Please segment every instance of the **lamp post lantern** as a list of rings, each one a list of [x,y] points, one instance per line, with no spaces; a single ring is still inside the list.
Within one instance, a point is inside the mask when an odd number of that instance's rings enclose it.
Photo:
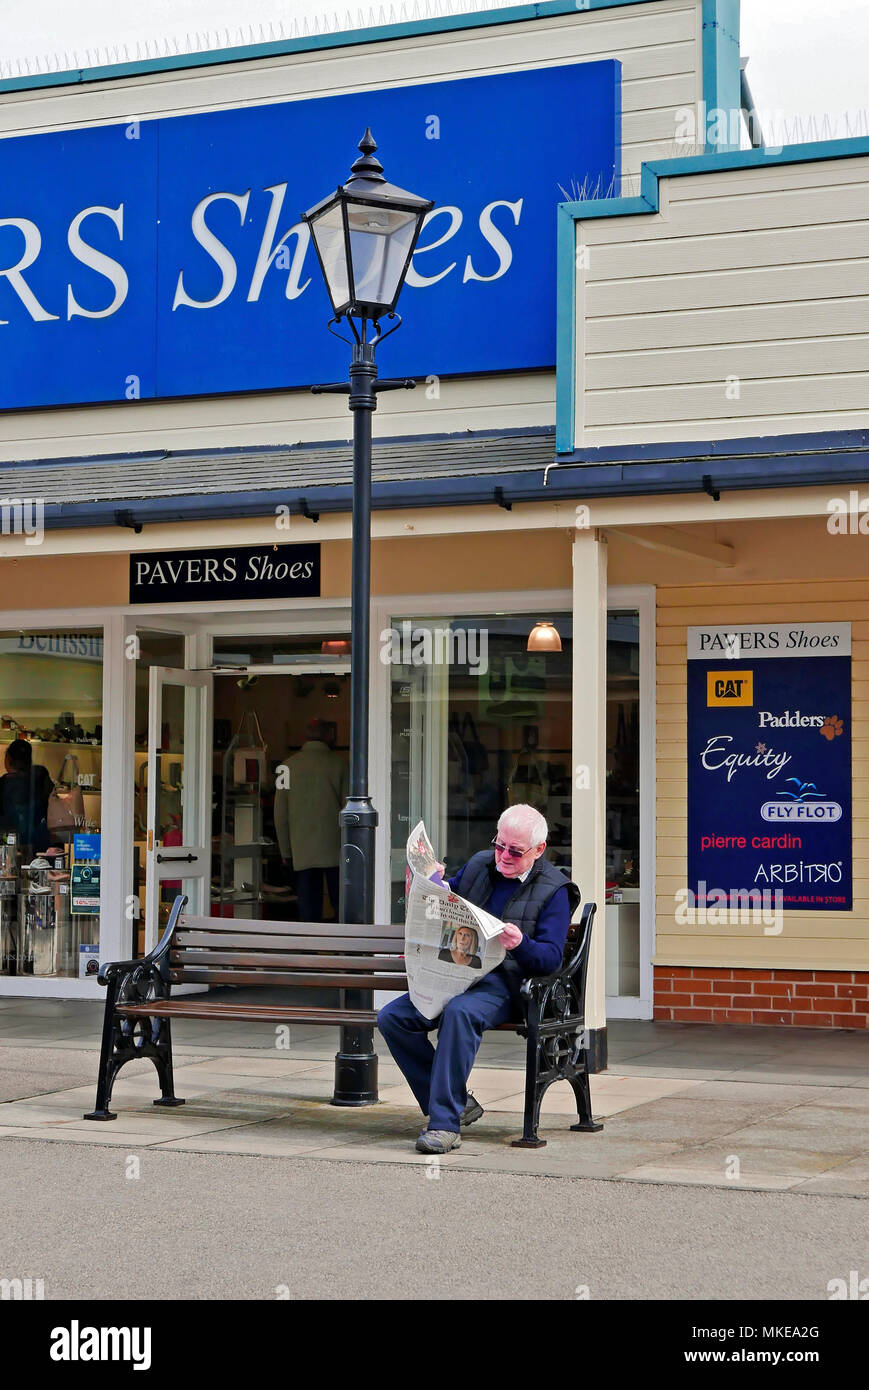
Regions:
[[[301,216],[309,227],[334,312],[328,328],[352,347],[349,382],[313,387],[313,391],[347,394],[353,418],[353,475],[351,627],[352,644],[350,770],[348,798],[341,812],[340,918],[347,924],[372,923],[374,912],[375,831],[378,819],[368,789],[371,455],[373,414],[378,391],[414,387],[414,380],[378,380],[374,353],[379,342],[401,325],[395,308],[423,222],[434,203],[386,182],[370,129],[366,129],[349,180]],[[334,1105],[365,1105],[377,1101],[377,1062],[371,1024],[343,1026],[335,1066]],[[347,1008],[371,1008],[371,991],[346,991]],[[353,337],[346,338],[334,327],[345,322]],[[396,321],[384,333],[380,322],[385,316]]]

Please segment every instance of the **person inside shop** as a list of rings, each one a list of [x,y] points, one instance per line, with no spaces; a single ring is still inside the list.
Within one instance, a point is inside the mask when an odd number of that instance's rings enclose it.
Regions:
[[[296,877],[300,921],[320,923],[323,919],[323,892],[324,876],[334,916],[338,911],[338,870],[341,838],[338,818],[347,796],[349,771],[343,758],[330,746],[333,741],[332,727],[315,717],[305,726],[306,739],[299,751],[283,761],[288,773],[288,786],[278,785],[275,795],[274,818],[280,852],[285,866],[292,862]]]
[[[47,848],[51,839],[47,826],[48,801],[54,786],[52,779],[45,766],[33,763],[33,751],[30,742],[19,738],[9,744],[5,753],[5,774],[0,779],[0,831],[17,833],[20,845],[25,853],[29,850],[39,852]]]
[[[484,1111],[466,1087],[484,1030],[522,1017],[519,990],[524,977],[548,974],[560,968],[571,918],[580,900],[579,889],[544,857],[549,826],[541,813],[528,804],[517,804],[502,812],[491,849],[476,854],[448,881],[451,890],[506,922],[499,938],[507,953],[503,963],[448,1002],[438,1020],[424,1017],[405,994],[382,1007],[377,1023],[390,1051],[409,1084],[429,1124],[416,1141],[416,1150],[428,1154],[443,1154],[460,1145],[460,1128],[480,1118]],[[434,1048],[427,1035],[437,1027],[438,1043]]]

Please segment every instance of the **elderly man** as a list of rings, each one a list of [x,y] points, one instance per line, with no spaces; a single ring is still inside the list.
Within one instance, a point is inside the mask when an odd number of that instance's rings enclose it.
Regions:
[[[502,964],[447,1003],[439,1020],[426,1019],[404,995],[386,1005],[378,1014],[378,1026],[391,1052],[430,1123],[415,1142],[418,1152],[440,1155],[460,1146],[460,1127],[479,1119],[484,1110],[467,1091],[467,1082],[485,1029],[522,1017],[518,991],[524,976],[549,974],[560,967],[570,920],[580,900],[579,889],[543,857],[549,828],[543,816],[528,804],[511,807],[500,816],[492,849],[475,854],[448,882],[452,890],[506,922],[500,938],[508,954]],[[438,1045],[433,1048],[427,1034],[437,1027]]]

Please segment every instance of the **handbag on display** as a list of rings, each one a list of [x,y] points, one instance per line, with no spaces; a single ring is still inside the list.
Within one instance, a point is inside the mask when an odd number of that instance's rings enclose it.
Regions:
[[[528,804],[545,814],[548,808],[549,786],[549,779],[546,767],[532,749],[521,750],[509,776],[507,786],[509,805]]]
[[[265,780],[267,747],[262,734],[256,711],[247,711],[242,718],[236,737],[239,741],[243,737],[250,741],[233,749],[233,778],[236,783],[261,783]]]
[[[49,831],[76,829],[85,823],[85,811],[82,790],[78,784],[79,768],[77,757],[68,753],[64,758],[54,789],[48,798],[46,824]],[[71,781],[66,782],[64,778],[67,762],[72,764],[72,772]]]

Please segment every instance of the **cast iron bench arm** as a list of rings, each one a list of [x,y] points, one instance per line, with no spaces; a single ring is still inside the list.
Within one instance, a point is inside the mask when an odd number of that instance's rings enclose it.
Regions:
[[[157,944],[146,956],[122,961],[106,962],[101,965],[98,977],[98,983],[106,987],[111,981],[116,980],[120,974],[128,975],[138,967],[152,967],[160,965],[165,956],[179,918],[188,900],[184,895],[175,900],[164,932]]]
[[[590,903],[585,905],[580,921],[581,933],[577,944],[569,960],[563,962],[559,969],[546,975],[526,976],[520,988],[520,995],[528,1000],[536,989],[541,989],[559,980],[570,980],[580,968],[587,953],[591,929],[595,913],[595,905]]]

